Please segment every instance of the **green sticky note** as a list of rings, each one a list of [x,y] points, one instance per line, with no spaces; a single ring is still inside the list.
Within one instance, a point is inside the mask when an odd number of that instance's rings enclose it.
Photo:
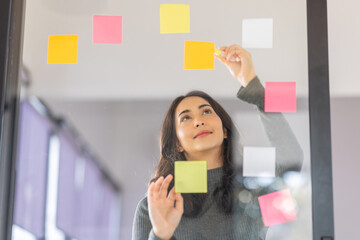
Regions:
[[[222,55],[222,51],[219,49],[215,49],[215,55],[221,56]]]
[[[175,161],[175,171],[174,175],[175,187],[175,193],[207,193],[207,161]]]

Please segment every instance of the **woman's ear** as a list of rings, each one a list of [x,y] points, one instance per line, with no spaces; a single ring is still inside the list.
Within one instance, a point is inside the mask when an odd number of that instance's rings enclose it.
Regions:
[[[177,145],[177,148],[178,152],[183,152],[184,150],[180,144],[179,143],[175,144]]]
[[[227,134],[227,130],[228,129],[224,128],[224,137],[225,139],[228,138]]]

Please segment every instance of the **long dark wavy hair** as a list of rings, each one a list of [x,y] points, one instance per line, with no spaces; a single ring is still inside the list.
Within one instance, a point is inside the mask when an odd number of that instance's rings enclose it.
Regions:
[[[218,207],[226,213],[230,213],[233,211],[234,205],[233,187],[235,174],[235,168],[233,162],[233,158],[236,154],[233,150],[233,148],[238,149],[238,144],[234,144],[234,141],[240,140],[238,131],[236,129],[230,116],[220,104],[203,91],[192,91],[183,96],[180,96],[173,100],[165,117],[162,127],[160,137],[160,160],[155,173],[155,177],[150,180],[150,183],[156,181],[159,177],[163,176],[165,177],[170,174],[174,175],[174,161],[187,161],[184,152],[179,152],[179,142],[177,138],[175,126],[175,111],[180,102],[187,97],[200,97],[204,99],[209,103],[221,120],[223,127],[227,134],[227,138],[224,138],[222,147],[223,169],[223,173],[221,185],[216,188],[212,196],[214,199]],[[208,197],[208,193],[203,194],[198,193],[196,194],[182,194],[184,201],[184,216],[191,217],[196,217],[201,212],[204,200]],[[168,191],[174,186],[174,180],[171,181]]]

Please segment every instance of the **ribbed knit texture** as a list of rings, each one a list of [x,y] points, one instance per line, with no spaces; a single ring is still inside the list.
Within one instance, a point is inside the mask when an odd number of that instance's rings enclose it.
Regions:
[[[265,240],[268,227],[264,227],[257,197],[283,188],[282,182],[280,178],[274,178],[272,184],[266,186],[262,186],[257,183],[257,178],[245,178],[238,176],[235,183],[235,194],[240,196],[235,204],[235,211],[231,214],[224,214],[218,207],[212,198],[212,194],[217,186],[221,185],[221,180],[223,173],[223,168],[217,168],[208,170],[208,198],[205,200],[202,211],[199,216],[192,218],[183,216],[172,238],[178,240],[201,240],[206,239],[210,240],[214,239],[229,240]],[[297,171],[301,170],[303,156],[302,151],[291,129],[281,113],[264,113],[264,89],[257,77],[250,82],[246,88],[241,88],[237,94],[238,98],[251,104],[257,106],[263,124],[267,135],[272,146],[276,147],[276,175],[281,177],[283,173],[290,170]],[[147,197],[145,196],[139,203],[136,210],[133,226],[133,240],[162,240],[153,233],[148,211]]]

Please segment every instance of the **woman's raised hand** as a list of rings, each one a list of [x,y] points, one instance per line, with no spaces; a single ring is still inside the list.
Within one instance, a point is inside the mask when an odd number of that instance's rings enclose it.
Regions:
[[[224,52],[223,56],[216,55],[217,60],[218,59],[226,65],[234,77],[240,82],[243,87],[246,87],[252,79],[256,76],[253,62],[250,53],[238,45],[233,45],[226,47],[227,46],[219,47],[219,49]],[[233,59],[235,61],[230,61]]]
[[[153,229],[154,233],[161,239],[170,239],[173,235],[176,229],[179,224],[184,210],[183,207],[183,199],[180,193],[175,193],[174,186],[170,191],[168,195],[168,189],[169,185],[173,178],[173,175],[168,175],[165,179],[161,176],[156,182],[152,182],[149,186],[148,191],[148,200],[149,214]]]

